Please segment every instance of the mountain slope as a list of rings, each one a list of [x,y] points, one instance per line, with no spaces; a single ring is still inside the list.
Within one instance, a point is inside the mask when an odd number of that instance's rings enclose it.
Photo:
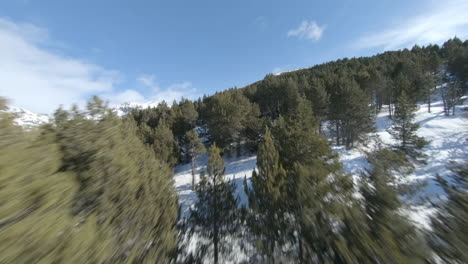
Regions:
[[[51,119],[51,117],[47,115],[43,114],[38,114],[22,108],[11,106],[7,106],[7,108],[4,112],[10,113],[15,115],[16,116],[14,120],[16,124],[24,128],[29,129],[42,125],[49,122]]]

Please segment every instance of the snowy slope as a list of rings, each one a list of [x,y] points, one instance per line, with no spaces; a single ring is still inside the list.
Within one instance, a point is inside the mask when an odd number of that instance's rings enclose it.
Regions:
[[[240,157],[224,158],[227,178],[234,181],[237,187],[235,195],[238,195],[240,206],[247,205],[248,201],[243,187],[244,177],[249,180],[251,177],[252,171],[256,166],[256,155],[244,155]],[[182,217],[188,217],[190,213],[190,208],[196,201],[196,193],[192,189],[192,185],[191,164],[183,164],[185,165],[180,165],[175,168],[175,184],[176,190],[179,195],[179,201],[181,208]],[[248,260],[248,256],[245,255],[241,249],[241,245],[248,246],[240,238],[230,238],[231,242],[232,250],[235,253],[230,256],[223,256],[223,263],[237,263]],[[196,254],[197,248],[197,243],[201,240],[196,233],[190,236],[186,236],[184,243],[187,247],[187,253],[191,253]],[[208,154],[205,154],[197,159],[196,178],[196,182],[198,182],[200,173],[206,166],[208,158]],[[210,263],[208,260],[206,263]]]
[[[415,185],[423,183],[428,184],[419,189],[413,197],[403,197],[407,206],[402,213],[407,216],[417,225],[424,228],[429,228],[430,221],[429,217],[436,211],[431,202],[436,202],[443,197],[444,193],[442,189],[435,181],[435,176],[438,174],[446,179],[451,173],[447,167],[453,162],[462,162],[467,160],[468,156],[468,112],[463,110],[468,100],[465,100],[465,104],[457,107],[455,116],[445,116],[443,112],[443,106],[442,101],[435,101],[431,106],[431,113],[427,113],[427,104],[421,104],[416,114],[415,120],[420,126],[418,131],[418,135],[423,137],[431,143],[423,149],[423,153],[427,155],[426,161],[427,165],[419,164],[415,164],[415,170],[411,175],[400,176],[399,182],[411,185]],[[376,118],[375,124],[377,132],[370,136],[373,138],[368,143],[351,150],[347,150],[341,146],[334,146],[333,149],[338,152],[345,171],[358,178],[362,170],[369,167],[365,155],[365,151],[369,151],[376,148],[379,143],[383,146],[390,146],[396,143],[388,131],[392,124],[387,111],[383,110]]]
[[[250,179],[253,170],[256,166],[256,155],[251,156],[245,155],[238,158],[235,157],[231,158],[224,158],[227,179],[233,180],[237,184],[236,195],[239,195],[240,201],[240,205],[247,205],[247,199],[245,194],[243,185],[244,177]],[[190,206],[193,205],[196,200],[196,193],[192,189],[192,181],[191,168],[190,164],[183,164],[185,165],[180,165],[175,168],[175,184],[176,190],[179,195],[179,202],[182,207],[182,213],[184,217],[188,216]],[[201,170],[205,168],[207,163],[208,155],[206,154],[196,160],[197,167],[196,172],[196,182],[198,182]]]
[[[16,124],[24,128],[29,129],[40,126],[41,125],[49,122],[51,118],[48,115],[40,114],[35,113],[22,108],[11,106],[7,106],[7,108],[4,112],[15,114],[16,116],[15,120],[14,120]]]
[[[465,105],[457,107],[455,116],[444,116],[442,102],[436,100],[432,105],[432,112],[428,114],[426,105],[422,103],[416,114],[416,121],[421,125],[418,134],[430,142],[423,151],[427,156],[427,165],[415,164],[415,171],[411,174],[399,178],[399,183],[416,184],[426,181],[427,185],[418,190],[414,197],[404,197],[407,207],[402,213],[406,215],[418,225],[424,228],[429,228],[429,217],[435,210],[429,201],[436,201],[444,195],[443,191],[434,180],[437,174],[446,177],[451,174],[447,167],[453,162],[459,162],[466,161],[468,157],[468,112],[463,110],[468,100],[465,100]],[[390,146],[396,143],[388,131],[392,124],[388,116],[388,112],[384,109],[375,119],[376,132],[370,135],[371,139],[367,144],[348,150],[341,146],[333,146],[334,150],[339,153],[344,170],[356,179],[360,177],[362,171],[370,166],[366,160],[365,151],[375,150],[379,144],[383,146]],[[225,159],[225,165],[228,177],[235,180],[237,187],[237,193],[240,197],[242,205],[247,203],[243,187],[243,180],[245,175],[249,180],[252,170],[256,164],[256,156],[244,156],[240,158]],[[179,193],[183,216],[188,216],[190,206],[194,203],[196,196],[191,189],[191,173],[190,164],[176,166],[175,183],[178,194]],[[207,160],[207,154],[197,160],[197,178],[202,166],[206,166]]]

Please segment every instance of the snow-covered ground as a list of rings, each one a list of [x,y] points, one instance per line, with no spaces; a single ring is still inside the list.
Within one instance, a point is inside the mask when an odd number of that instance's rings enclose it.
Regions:
[[[256,167],[256,155],[246,154],[240,157],[224,158],[227,179],[233,180],[236,185],[236,194],[239,198],[239,206],[247,205],[248,201],[244,189],[244,185],[243,183],[245,178],[250,179],[254,168]],[[190,213],[190,208],[196,201],[196,193],[192,189],[192,183],[191,164],[184,164],[176,167],[175,170],[175,184],[176,190],[179,195],[179,201],[181,208],[182,217],[188,217]],[[239,263],[239,261],[247,260],[248,258],[241,249],[242,242],[237,238],[230,238],[232,247],[232,252],[237,252],[230,256],[223,256],[223,263]],[[184,244],[187,246],[187,253],[192,253],[196,254],[197,247],[197,243],[200,239],[196,233],[191,236],[186,236]],[[206,167],[208,156],[206,153],[196,160],[196,183],[198,182],[200,173]]]
[[[398,182],[411,185],[426,184],[418,189],[414,196],[404,198],[406,206],[402,213],[407,216],[418,226],[426,229],[430,228],[430,217],[436,211],[431,202],[436,202],[445,195],[442,189],[435,180],[435,176],[439,175],[447,179],[451,172],[448,168],[452,162],[463,162],[468,160],[468,112],[464,110],[468,101],[465,96],[465,101],[463,105],[457,106],[454,116],[444,116],[442,101],[436,101],[431,104],[431,114],[427,110],[427,104],[420,104],[415,119],[420,126],[418,134],[430,142],[423,150],[427,164],[414,164],[415,168],[414,172],[408,175],[400,175]],[[343,146],[333,146],[334,150],[338,152],[345,171],[352,174],[354,178],[360,177],[362,171],[369,166],[366,157],[365,152],[376,148],[379,142],[383,146],[390,146],[396,144],[389,131],[392,125],[388,112],[384,110],[377,115],[375,122],[376,132],[371,135],[371,140],[367,143],[347,151]]]
[[[244,155],[238,158],[234,157],[224,159],[227,179],[233,180],[237,186],[236,193],[239,197],[239,202],[240,206],[247,204],[247,199],[245,194],[243,185],[244,177],[250,179],[254,168],[256,167],[256,155]],[[180,165],[175,168],[175,184],[176,190],[179,195],[179,202],[182,208],[181,207],[182,216],[184,217],[188,216],[190,206],[193,205],[196,200],[196,193],[192,189],[192,185],[191,164],[183,164],[185,165]],[[196,182],[198,182],[200,173],[202,169],[205,169],[207,163],[208,155],[206,153],[196,160],[197,169],[196,167]]]

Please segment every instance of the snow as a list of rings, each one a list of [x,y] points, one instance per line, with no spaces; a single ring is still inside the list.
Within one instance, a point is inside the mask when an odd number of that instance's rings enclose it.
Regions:
[[[236,186],[236,190],[235,195],[239,196],[239,206],[246,206],[248,202],[244,189],[243,181],[245,176],[249,182],[253,170],[256,166],[256,155],[244,155],[239,157],[224,158],[226,173],[226,178],[235,182]],[[176,190],[179,195],[179,201],[181,208],[182,216],[187,217],[189,213],[189,209],[196,201],[196,194],[192,189],[192,183],[191,164],[184,164],[176,167],[175,170],[175,186]],[[196,160],[196,173],[195,177],[196,183],[198,182],[200,173],[206,167],[208,156],[206,153]]]
[[[406,205],[402,210],[402,215],[406,216],[419,227],[425,229],[430,229],[430,218],[436,211],[433,204],[444,198],[445,193],[435,180],[436,174],[448,180],[451,171],[447,168],[454,162],[459,163],[466,161],[468,157],[468,112],[464,111],[468,101],[465,95],[463,105],[457,106],[455,115],[445,116],[443,110],[443,101],[437,100],[431,104],[431,114],[427,110],[427,104],[420,103],[414,120],[420,125],[417,134],[430,142],[422,151],[426,156],[426,164],[414,164],[415,168],[414,172],[408,175],[395,175],[400,184],[416,185],[426,184],[418,189],[414,195],[401,197]],[[375,117],[376,132],[371,134],[368,142],[350,150],[346,149],[342,146],[333,146],[334,150],[339,153],[344,170],[352,175],[355,180],[359,178],[363,170],[370,167],[366,159],[365,152],[375,149],[380,145],[389,147],[396,144],[389,131],[392,125],[388,113],[385,109]]]
[[[51,120],[51,117],[47,115],[34,113],[28,110],[22,108],[11,106],[7,106],[7,109],[3,112],[5,112],[17,115],[14,121],[17,125],[22,127],[26,129],[31,129],[47,123]]]
[[[248,202],[244,189],[244,184],[243,184],[245,177],[249,183],[252,172],[256,167],[256,155],[249,154],[245,154],[240,157],[224,157],[224,163],[226,170],[226,179],[232,180],[236,185],[235,195],[239,197],[239,206],[247,206]],[[190,213],[190,209],[197,199],[196,194],[192,189],[192,183],[191,164],[184,164],[182,165],[176,166],[174,178],[176,190],[179,196],[179,203],[181,207],[181,213],[183,218],[187,218]],[[222,263],[238,263],[249,259],[241,249],[242,244],[248,246],[243,242],[241,238],[235,237],[227,238],[230,242],[234,254],[230,256],[223,256],[224,262]],[[187,253],[196,253],[197,249],[197,244],[200,240],[200,237],[195,233],[190,236],[186,236],[184,239],[184,243],[187,247]],[[208,159],[208,154],[206,153],[196,160],[196,174],[195,176],[196,184],[199,180],[200,172],[207,167],[206,166]],[[210,263],[209,261],[205,261],[206,263]]]
[[[468,112],[464,110],[467,105],[466,95],[464,104],[457,107],[455,116],[444,116],[442,100],[435,99],[431,106],[431,113],[427,113],[427,105],[422,103],[416,113],[415,122],[419,123],[418,135],[423,137],[430,142],[423,150],[427,164],[414,164],[416,170],[408,175],[397,175],[397,182],[416,186],[425,183],[414,195],[402,197],[405,206],[400,212],[419,227],[425,229],[430,229],[430,217],[437,211],[433,204],[444,198],[444,192],[435,180],[435,176],[439,175],[447,180],[451,173],[448,167],[454,162],[463,162],[468,159]],[[355,182],[359,179],[363,170],[370,167],[366,159],[366,152],[374,150],[380,146],[389,147],[397,143],[388,131],[393,126],[387,112],[385,108],[376,116],[375,123],[376,131],[369,135],[370,140],[366,143],[349,150],[342,146],[332,146],[333,150],[339,153],[339,158],[342,163],[344,171],[352,175]],[[256,166],[256,155],[245,155],[238,158],[225,158],[226,176],[230,179],[234,180],[237,186],[236,193],[240,199],[240,205],[247,205],[247,199],[244,190],[243,181],[245,176],[249,182],[252,171]],[[189,209],[196,200],[196,195],[191,188],[191,171],[190,164],[186,164],[175,167],[175,184],[179,197],[183,217],[188,217]],[[198,181],[199,173],[207,164],[207,154],[197,159],[196,181]]]

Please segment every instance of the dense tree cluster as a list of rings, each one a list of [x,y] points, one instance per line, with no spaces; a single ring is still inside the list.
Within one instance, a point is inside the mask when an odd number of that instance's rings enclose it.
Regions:
[[[156,159],[155,154],[138,139],[136,126],[131,119],[121,119],[107,109],[101,100],[95,98],[89,103],[86,113],[78,110],[67,111],[60,109],[56,112],[56,126],[48,125],[39,131],[30,134],[13,125],[11,117],[2,115],[0,131],[1,151],[0,155],[1,199],[0,229],[2,262],[9,263],[142,263],[169,262],[173,257],[176,244],[177,197],[173,187],[172,172],[166,164]]]

